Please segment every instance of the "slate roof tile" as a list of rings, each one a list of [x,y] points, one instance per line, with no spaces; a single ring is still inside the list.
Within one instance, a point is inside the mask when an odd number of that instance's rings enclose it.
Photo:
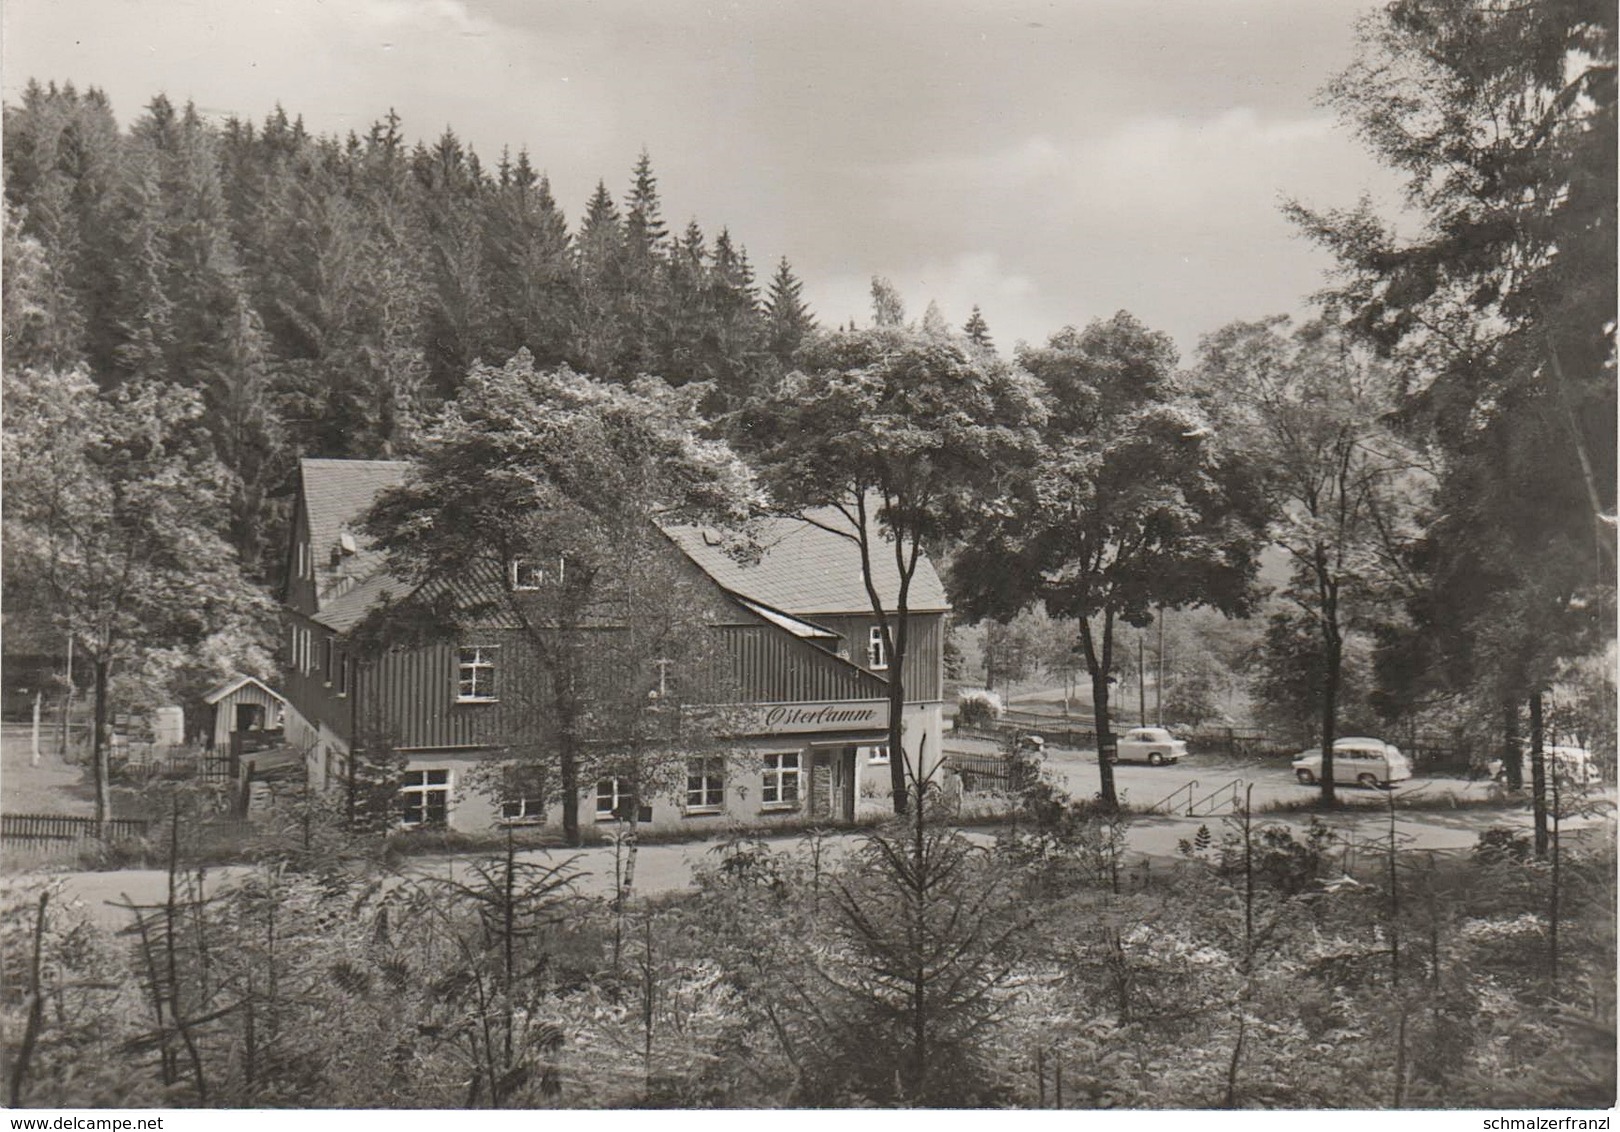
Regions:
[[[757,563],[738,562],[711,532],[699,527],[670,527],[668,533],[700,567],[726,589],[763,604],[795,615],[870,613],[871,606],[862,577],[859,548],[851,541],[814,523],[795,518],[782,517],[765,520],[755,536],[763,551]],[[925,558],[919,561],[908,599],[911,610],[919,612],[948,611],[949,602],[934,566]],[[874,584],[886,608],[893,608],[898,602],[899,571],[893,559],[892,542],[873,549]],[[811,517],[832,526],[842,521],[837,512],[827,509],[810,513]]]
[[[699,567],[727,591],[792,615],[870,613],[870,604],[862,578],[859,551],[851,541],[802,519],[781,517],[763,520],[755,534],[762,551],[757,562],[738,562],[711,530],[688,526],[670,527],[665,531]],[[357,624],[386,591],[402,597],[405,586],[384,571],[381,557],[356,535],[357,551],[343,560],[342,574],[358,580],[341,587],[328,562],[341,533],[350,531],[382,490],[402,483],[411,465],[404,461],[307,459],[300,462],[314,558],[324,595],[316,621],[342,632]],[[925,558],[919,562],[910,593],[910,609],[919,612],[946,611],[950,605],[934,566]],[[887,543],[873,555],[877,589],[887,608],[897,603],[899,573]],[[831,524],[839,517],[831,509],[811,515]]]
[[[304,458],[301,462],[302,483],[308,518],[312,558],[324,594],[337,579],[330,564],[332,553],[344,531],[353,532],[355,525],[382,490],[402,484],[411,465],[407,461]],[[381,556],[370,549],[366,541],[355,534],[356,553],[342,558],[341,570],[344,575],[365,579],[381,567]]]

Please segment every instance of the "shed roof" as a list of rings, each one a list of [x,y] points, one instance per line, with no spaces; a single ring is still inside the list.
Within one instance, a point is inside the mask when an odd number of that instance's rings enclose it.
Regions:
[[[216,704],[227,696],[247,685],[251,684],[278,701],[285,703],[285,698],[279,693],[253,676],[241,674],[237,674],[209,691],[203,698],[207,704]]]

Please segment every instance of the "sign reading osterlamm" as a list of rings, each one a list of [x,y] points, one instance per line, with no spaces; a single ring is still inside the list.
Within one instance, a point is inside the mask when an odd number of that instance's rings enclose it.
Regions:
[[[686,708],[687,715],[715,734],[736,736],[885,731],[889,724],[889,704],[885,701],[868,700],[719,705]]]
[[[813,733],[856,730],[865,731],[887,729],[889,721],[889,704],[884,701],[833,701],[817,702],[752,705],[739,709],[738,732],[756,734]]]

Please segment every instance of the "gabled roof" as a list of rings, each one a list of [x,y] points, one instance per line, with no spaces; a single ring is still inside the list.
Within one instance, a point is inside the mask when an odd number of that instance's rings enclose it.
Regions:
[[[755,536],[763,551],[757,563],[738,562],[712,530],[699,527],[670,527],[667,532],[688,556],[725,589],[759,603],[796,616],[823,614],[870,614],[871,606],[863,579],[859,548],[853,541],[804,519],[781,517],[764,520]],[[934,566],[925,557],[918,562],[907,604],[912,612],[942,612],[949,609],[948,599]],[[874,584],[885,607],[892,610],[898,602],[899,573],[889,541],[873,547]],[[844,523],[842,516],[828,508],[809,513],[809,518],[835,527]]]
[[[411,465],[405,461],[304,458],[300,462],[303,494],[308,517],[311,551],[318,575],[327,568],[333,548],[339,545],[340,536],[349,533],[383,490],[403,483]],[[354,534],[354,554],[345,556],[344,574],[364,579],[380,567],[380,558],[364,539]]]
[[[282,703],[287,702],[283,696],[256,678],[249,675],[238,674],[206,693],[203,698],[205,702],[212,705],[246,685],[251,684]]]
[[[757,562],[738,562],[712,529],[685,526],[665,528],[667,536],[723,590],[743,600],[750,611],[798,635],[813,635],[823,627],[811,624],[795,630],[753,606],[796,621],[822,614],[869,614],[871,606],[862,577],[859,549],[852,541],[803,519],[779,516],[761,521],[755,533],[761,552]],[[384,572],[382,557],[356,534],[354,553],[343,556],[341,576],[333,576],[327,564],[341,533],[350,532],[381,491],[403,483],[411,465],[403,461],[311,459],[301,460],[301,475],[317,577],[323,579],[316,621],[340,632],[354,627],[387,591],[403,598],[410,588]],[[908,604],[913,612],[943,612],[950,606],[934,566],[925,558],[918,562]],[[899,575],[889,542],[876,546],[872,556],[877,590],[887,609],[898,603]],[[835,526],[842,518],[828,509],[810,513],[810,518]]]

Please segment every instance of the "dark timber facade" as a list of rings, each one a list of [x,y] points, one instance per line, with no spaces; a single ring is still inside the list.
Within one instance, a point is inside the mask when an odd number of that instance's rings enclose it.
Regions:
[[[473,833],[510,823],[557,825],[558,799],[501,787],[489,768],[510,761],[547,722],[510,693],[529,675],[522,632],[497,626],[364,658],[348,635],[385,596],[406,597],[355,528],[380,491],[404,481],[410,465],[391,461],[304,460],[287,556],[283,653],[288,739],[305,752],[311,783],[322,789],[343,790],[350,772],[351,752],[380,736],[407,761],[398,814],[402,825],[443,824]],[[726,673],[728,725],[738,751],[722,765],[695,759],[684,781],[639,801],[637,817],[655,827],[687,828],[728,818],[750,822],[840,821],[889,807],[887,668],[852,543],[802,521],[781,519],[766,525],[760,561],[744,565],[726,556],[710,532],[685,528],[666,531],[670,553],[691,575],[706,600],[705,617],[718,635]],[[904,740],[907,756],[939,752],[945,600],[933,567],[923,563],[913,584]],[[624,816],[625,785],[612,778],[581,783],[581,825]],[[879,577],[879,592],[892,602],[894,579]]]

